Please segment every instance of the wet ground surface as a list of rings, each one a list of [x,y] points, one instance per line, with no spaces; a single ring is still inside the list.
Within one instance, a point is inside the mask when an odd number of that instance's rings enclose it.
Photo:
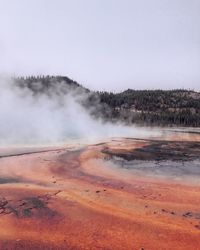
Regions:
[[[182,142],[174,141],[157,141],[149,141],[150,144],[132,151],[130,149],[127,153],[126,149],[120,151],[113,149],[106,148],[102,151],[109,156],[109,160],[112,161],[116,168],[121,168],[130,170],[133,174],[142,175],[146,175],[154,177],[158,177],[169,178],[170,180],[185,181],[194,182],[192,183],[200,184],[199,180],[200,176],[200,142],[196,142],[186,141]]]
[[[123,151],[122,149],[120,153],[117,149],[115,150],[109,150],[109,148],[104,148],[103,152],[112,156],[117,156],[124,159],[128,161],[135,160],[142,160],[146,161],[155,160],[159,161],[163,160],[180,161],[189,161],[197,159],[199,159],[200,155],[200,142],[196,141],[195,142],[189,141],[164,141],[149,140],[144,142],[148,142],[148,144],[143,146],[144,147],[134,149],[127,152],[125,148]]]
[[[148,139],[118,138],[104,142],[76,148],[67,148],[53,149],[25,154],[12,155],[1,155],[0,162],[0,249],[134,249],[193,249],[200,249],[200,137],[192,135],[181,140],[177,138],[166,138]]]

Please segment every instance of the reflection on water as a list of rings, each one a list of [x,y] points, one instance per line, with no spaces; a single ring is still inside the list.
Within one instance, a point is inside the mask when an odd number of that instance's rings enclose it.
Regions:
[[[195,184],[200,184],[200,160],[184,161],[173,161],[169,160],[163,161],[146,161],[138,160],[128,161],[115,157],[116,158],[112,159],[113,165],[111,166],[118,168],[129,170],[129,174],[152,177],[165,178],[177,181],[185,181],[192,182]]]

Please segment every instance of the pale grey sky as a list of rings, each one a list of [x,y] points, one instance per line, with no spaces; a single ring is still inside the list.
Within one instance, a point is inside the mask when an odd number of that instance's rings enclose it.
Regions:
[[[114,90],[118,91],[129,88],[141,89],[150,88],[187,88],[200,90],[200,0],[0,0],[0,73],[23,75],[38,74],[66,75],[88,87],[94,89]]]

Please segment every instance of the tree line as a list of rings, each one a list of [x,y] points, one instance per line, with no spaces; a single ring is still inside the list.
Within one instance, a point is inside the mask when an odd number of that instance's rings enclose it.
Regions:
[[[87,97],[83,103],[83,104],[89,111],[92,106],[92,110],[91,114],[98,118],[99,117],[114,122],[121,121],[128,124],[133,123],[151,125],[173,125],[200,127],[200,93],[195,91],[182,89],[166,90],[137,90],[129,89],[119,93],[115,93],[103,91],[98,91],[94,92],[90,91],[75,81],[65,76],[27,76],[25,77],[20,77],[13,79],[22,87],[27,87],[36,92],[44,91],[60,83],[64,83],[71,88],[77,88],[82,89],[82,93],[87,93]],[[41,83],[40,88],[34,83]]]

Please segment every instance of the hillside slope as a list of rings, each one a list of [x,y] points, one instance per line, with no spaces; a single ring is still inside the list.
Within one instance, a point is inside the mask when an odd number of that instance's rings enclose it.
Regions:
[[[97,118],[101,117],[102,118],[113,122],[120,121],[130,124],[134,123],[146,125],[159,125],[163,126],[168,125],[192,126],[196,127],[200,127],[200,93],[195,91],[179,89],[173,90],[135,90],[129,89],[123,92],[114,94],[109,92],[93,92],[67,77],[63,76],[49,76],[35,77],[31,77],[19,78],[15,79],[16,83],[21,87],[26,87],[30,89],[36,94],[47,91],[55,91],[55,86],[67,86],[67,91],[76,89],[80,90],[80,94],[86,94],[83,104],[91,114]]]
[[[200,126],[200,93],[192,91],[184,90],[130,90],[129,90],[116,94],[105,92],[99,92],[100,102],[108,105],[111,109],[111,114],[112,118],[120,119],[125,121],[129,123],[144,123],[150,125],[171,125],[194,126]]]

